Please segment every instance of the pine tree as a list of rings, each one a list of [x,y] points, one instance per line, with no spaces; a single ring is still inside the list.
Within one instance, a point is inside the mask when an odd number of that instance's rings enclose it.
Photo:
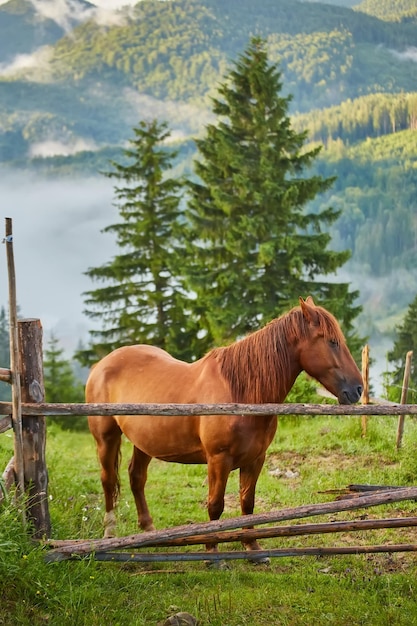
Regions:
[[[44,354],[44,360],[43,364],[44,370],[45,401],[52,403],[80,403],[84,402],[84,386],[81,380],[79,380],[75,374],[71,362],[64,357],[64,351],[59,345],[58,339],[52,334],[49,339]],[[69,430],[82,430],[87,429],[87,421],[85,417],[81,416],[71,416],[69,417],[54,417],[53,422],[58,424],[63,428]]]
[[[352,331],[352,321],[361,309],[352,305],[358,292],[349,292],[349,284],[324,281],[324,277],[334,272],[348,260],[350,251],[336,252],[329,249],[330,236],[326,230],[340,214],[329,207],[317,213],[308,212],[308,202],[329,188],[335,179],[303,175],[318,154],[320,148],[307,150],[303,147],[307,134],[292,131],[288,111],[290,97],[281,97],[281,76],[277,66],[268,64],[265,42],[254,37],[219,88],[219,97],[213,100],[213,111],[219,118],[219,123],[208,125],[205,138],[196,140],[199,156],[195,164],[196,180],[190,182],[190,197],[186,213],[190,244],[190,262],[186,270],[188,285],[196,293],[195,310],[201,326],[206,332],[205,345],[222,344],[255,329],[297,303],[299,296],[313,295],[318,303],[328,307],[340,320],[347,335]]]
[[[100,330],[90,330],[92,341],[88,349],[77,352],[77,357],[84,365],[89,365],[117,347],[139,343],[149,343],[167,350],[176,356],[191,357],[187,333],[195,332],[191,325],[186,325],[187,299],[178,279],[183,258],[179,240],[181,220],[181,192],[184,186],[183,182],[166,176],[166,171],[171,168],[177,153],[165,144],[170,135],[166,123],[142,122],[134,129],[134,138],[130,140],[130,148],[123,151],[127,164],[112,162],[113,170],[104,174],[121,182],[115,188],[116,204],[121,218],[121,222],[105,227],[104,232],[114,233],[120,252],[108,263],[100,267],[89,269],[86,273],[92,280],[106,283],[104,286],[86,293],[86,315],[102,324]]]
[[[412,351],[413,355],[409,385],[408,402],[413,403],[417,402],[417,368],[414,363],[417,357],[417,295],[409,306],[402,323],[397,327],[396,332],[397,337],[394,343],[393,349],[388,354],[388,361],[392,363],[395,368],[391,371],[385,373],[385,379],[389,394],[390,399],[398,402],[400,398],[407,352]]]
[[[49,339],[45,352],[43,365],[44,369],[45,401],[50,403],[77,402],[84,402],[84,387],[81,381],[76,378],[70,361],[64,358],[64,351],[59,345],[58,339],[52,334]]]

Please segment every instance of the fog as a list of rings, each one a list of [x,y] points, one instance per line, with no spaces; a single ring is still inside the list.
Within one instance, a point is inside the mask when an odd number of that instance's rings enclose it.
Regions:
[[[5,230],[5,217],[12,218],[17,299],[20,317],[40,318],[46,338],[53,331],[64,348],[72,351],[80,339],[87,339],[91,321],[83,314],[84,302],[82,293],[97,286],[83,273],[90,267],[98,266],[110,260],[116,252],[114,236],[100,232],[104,227],[116,221],[118,217],[117,209],[113,206],[113,183],[104,177],[79,180],[38,181],[35,177],[21,174],[6,174],[2,172],[0,179],[0,190],[3,237]],[[0,273],[0,304],[8,308],[8,287],[6,250],[4,246],[3,269]]]

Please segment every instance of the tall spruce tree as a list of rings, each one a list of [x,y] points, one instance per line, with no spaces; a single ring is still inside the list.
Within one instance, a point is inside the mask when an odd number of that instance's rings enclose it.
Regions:
[[[321,148],[305,150],[306,133],[297,133],[292,129],[288,113],[290,97],[281,97],[281,75],[277,66],[268,63],[265,41],[254,37],[218,89],[219,98],[213,98],[213,112],[219,117],[218,122],[207,127],[205,137],[197,140],[199,155],[195,163],[196,179],[190,183],[190,196],[186,213],[189,230],[190,256],[186,268],[188,285],[196,294],[195,310],[202,328],[206,331],[205,346],[227,342],[255,329],[297,303],[299,296],[313,295],[319,304],[326,306],[339,318],[348,336],[351,332],[353,319],[361,309],[352,305],[359,293],[349,291],[349,284],[326,281],[324,277],[340,268],[349,259],[350,251],[336,252],[329,249],[330,237],[326,229],[337,219],[339,213],[329,207],[317,213],[308,212],[308,202],[331,187],[334,179],[304,175]]]
[[[389,399],[398,402],[400,398],[407,352],[412,351],[413,355],[410,379],[409,385],[408,402],[413,403],[417,403],[417,368],[415,364],[417,356],[417,295],[409,306],[402,323],[397,327],[396,332],[397,336],[393,348],[388,354],[388,361],[392,364],[394,369],[390,372],[385,373],[385,380],[388,391]]]
[[[92,280],[106,283],[101,287],[85,293],[86,315],[100,323],[100,328],[90,331],[91,341],[88,347],[77,352],[76,356],[84,365],[89,365],[117,347],[139,343],[151,343],[184,358],[191,356],[186,328],[187,298],[180,285],[178,278],[178,263],[182,258],[178,236],[181,218],[180,201],[184,182],[166,176],[166,172],[171,168],[177,153],[165,144],[170,134],[165,123],[141,121],[134,130],[134,138],[130,140],[130,147],[123,152],[127,163],[112,162],[113,170],[104,174],[108,177],[117,179],[121,184],[115,187],[116,204],[121,218],[120,222],[106,227],[103,232],[114,233],[121,252],[103,266],[89,269],[86,273]],[[188,332],[193,332],[190,324]]]

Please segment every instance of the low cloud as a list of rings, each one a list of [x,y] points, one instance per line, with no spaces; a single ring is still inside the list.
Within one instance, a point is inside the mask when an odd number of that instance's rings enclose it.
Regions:
[[[405,51],[401,52],[393,50],[391,50],[391,52],[397,59],[405,61],[410,61],[417,62],[417,48],[415,47],[408,47]]]
[[[52,51],[50,47],[45,46],[38,49],[34,52],[30,54],[19,54],[15,56],[11,62],[0,64],[0,76],[5,77],[19,75],[26,76],[32,80],[43,80],[47,79],[50,73],[49,66]]]
[[[98,149],[95,142],[79,138],[74,140],[69,143],[57,140],[49,140],[32,144],[29,155],[31,157],[43,157],[64,156],[73,155],[79,152],[86,151],[92,151]]]
[[[49,19],[57,23],[68,35],[75,25],[91,19],[101,25],[120,25],[125,21],[128,14],[128,8],[124,11],[117,11],[117,3],[108,3],[108,6],[103,3],[99,6],[89,6],[76,0],[30,0],[35,9],[40,16],[45,19]]]

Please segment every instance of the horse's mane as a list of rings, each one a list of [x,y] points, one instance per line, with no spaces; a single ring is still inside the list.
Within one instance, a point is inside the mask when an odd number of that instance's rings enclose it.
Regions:
[[[304,316],[300,307],[295,307],[287,313],[273,320],[260,329],[228,346],[211,350],[205,358],[211,356],[218,360],[222,374],[230,385],[233,397],[233,402],[254,403],[277,402],[277,398],[283,398],[289,390],[289,378],[291,374],[291,353],[290,346],[298,339],[302,340],[307,338],[309,334],[309,325]],[[343,344],[345,340],[337,320],[326,309],[317,306],[313,309],[317,314],[315,322],[324,338]]]

